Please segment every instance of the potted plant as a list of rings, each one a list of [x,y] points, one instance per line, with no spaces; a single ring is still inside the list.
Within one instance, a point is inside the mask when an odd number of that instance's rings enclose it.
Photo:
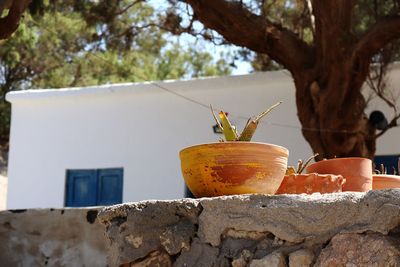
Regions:
[[[400,169],[400,159],[399,157],[397,172],[395,168],[393,170],[393,175],[387,174],[387,167],[386,169],[382,163],[379,170],[375,170],[375,172],[373,175],[373,181],[372,186],[373,190],[377,190],[393,188],[400,188],[400,176],[396,175]]]
[[[286,148],[276,145],[263,143],[251,142],[251,139],[256,130],[261,119],[282,102],[279,102],[253,119],[249,119],[241,134],[237,133],[236,128],[230,122],[224,111],[219,112],[219,121],[211,107],[211,111],[218,126],[223,132],[225,139],[215,143],[201,144],[185,148],[180,151],[181,167],[184,179],[188,187],[196,197],[207,197],[225,195],[255,193],[274,194],[277,190],[281,183],[287,167],[288,151]]]
[[[306,193],[304,194],[321,193],[329,193],[342,192],[342,187],[346,180],[344,179],[342,175],[326,174],[310,173],[304,174],[302,173],[307,166],[318,154],[315,154],[306,161],[300,160],[298,162],[297,168],[292,167],[288,167],[286,174],[276,194],[299,194]]]
[[[359,158],[356,157],[352,158],[337,158],[319,161],[312,164],[306,167],[306,172],[311,173],[330,174],[341,175],[346,179],[346,183],[343,186],[343,191],[349,191],[364,192],[368,191],[372,189],[372,160],[365,158]]]

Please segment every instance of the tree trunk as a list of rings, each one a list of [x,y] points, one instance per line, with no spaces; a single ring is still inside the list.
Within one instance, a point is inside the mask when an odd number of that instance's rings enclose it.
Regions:
[[[362,49],[358,49],[360,42],[352,33],[352,14],[356,1],[350,0],[321,1],[312,0],[315,19],[315,47],[314,61],[311,68],[296,69],[291,71],[294,77],[296,89],[296,100],[299,118],[303,127],[302,131],[304,136],[315,152],[320,154],[319,158],[349,157],[353,156],[373,158],[375,152],[376,140],[374,127],[370,124],[364,112],[366,103],[361,91],[362,86],[368,74],[372,55],[365,56],[367,52],[362,52],[364,56],[359,56]],[[373,49],[368,49],[373,53]]]
[[[372,58],[380,49],[393,40],[400,38],[400,14],[381,18],[361,35],[354,34],[353,12],[357,4],[357,0],[334,0],[328,1],[310,0],[313,18],[313,43],[309,45],[288,29],[271,21],[267,17],[254,13],[241,1],[213,0],[180,0],[189,4],[193,9],[194,17],[203,23],[205,27],[215,30],[229,42],[236,45],[246,47],[254,52],[268,54],[269,57],[282,65],[293,74],[296,90],[296,100],[299,118],[302,125],[302,133],[314,151],[320,154],[319,158],[347,157],[351,156],[373,158],[376,148],[376,138],[374,126],[370,124],[364,112],[366,105],[361,89],[368,74]]]
[[[369,122],[367,117],[364,112],[366,105],[365,101],[360,89],[352,87],[350,91],[348,86],[359,86],[352,79],[349,63],[345,62],[342,66],[333,67],[330,72],[325,73],[314,70],[293,72],[296,89],[296,100],[298,112],[298,116],[302,125],[302,131],[303,135],[312,148],[315,153],[319,153],[318,160],[325,158],[344,157],[362,157],[373,158],[376,147],[375,128]],[[350,92],[344,97],[340,97],[339,92]],[[325,82],[320,82],[324,79]]]

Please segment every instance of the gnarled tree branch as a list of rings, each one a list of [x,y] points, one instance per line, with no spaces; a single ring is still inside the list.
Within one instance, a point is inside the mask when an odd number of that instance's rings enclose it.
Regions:
[[[126,12],[131,8],[136,5],[140,4],[141,3],[146,1],[144,0],[135,0],[137,1],[133,1],[133,2],[122,9],[120,11],[116,12],[116,15],[120,15]]]
[[[31,1],[32,0],[14,0],[11,5],[9,11],[8,15],[0,19],[0,39],[5,39],[11,36],[11,35],[17,28],[22,14],[27,7]]]
[[[377,54],[382,48],[390,42],[396,39],[400,38],[400,15],[382,18],[365,33],[359,40],[355,45],[353,52],[351,57],[353,66],[353,82],[354,86],[359,87],[363,84],[368,75],[370,66],[373,56]]]
[[[248,48],[255,52],[268,54],[272,59],[281,64],[290,71],[301,69],[311,65],[313,59],[311,47],[301,40],[292,32],[278,25],[272,23],[264,17],[252,13],[239,2],[235,2],[223,0],[182,0],[191,6],[197,19],[206,27],[215,30],[229,42],[236,45]]]
[[[374,25],[361,37],[359,41],[356,45],[354,52],[354,58],[366,58],[370,60],[375,54],[387,44],[392,41],[396,39],[400,38],[400,14],[395,16],[387,17],[381,19]]]

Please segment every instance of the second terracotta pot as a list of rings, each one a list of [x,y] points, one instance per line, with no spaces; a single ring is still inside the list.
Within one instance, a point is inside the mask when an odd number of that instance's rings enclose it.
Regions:
[[[309,173],[313,173],[342,175],[346,180],[346,182],[343,186],[343,191],[349,191],[364,192],[368,191],[372,189],[372,160],[365,158],[334,158],[336,159],[323,160],[312,164],[307,167],[306,170]]]
[[[322,194],[327,193],[331,193],[342,192],[342,188],[344,183],[345,183],[345,179],[340,175],[326,174],[310,173],[308,174],[297,174],[285,175],[285,176],[276,194],[304,194],[320,193]]]
[[[378,190],[394,188],[400,188],[400,176],[396,175],[390,175],[378,174],[374,174],[373,177],[373,188],[374,190]]]

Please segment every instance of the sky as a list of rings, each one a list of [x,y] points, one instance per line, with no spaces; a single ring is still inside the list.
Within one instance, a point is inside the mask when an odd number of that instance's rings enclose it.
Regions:
[[[209,42],[197,39],[189,34],[182,34],[177,38],[180,44],[185,45],[192,46],[195,42],[202,49],[210,53],[216,61],[220,58],[221,52],[228,53],[236,49],[233,47],[229,48],[225,46],[216,46]],[[241,75],[250,73],[252,71],[252,67],[249,63],[242,60],[236,60],[234,61],[236,68],[232,69],[232,75]],[[167,9],[167,5],[166,0],[148,0],[148,3],[154,7],[158,12],[163,12]],[[171,38],[176,38],[175,36]],[[197,24],[200,25],[200,23]]]
[[[242,75],[250,73],[251,69],[251,67],[249,63],[248,62],[238,61],[236,65],[237,65],[237,68],[232,71],[232,75]]]

